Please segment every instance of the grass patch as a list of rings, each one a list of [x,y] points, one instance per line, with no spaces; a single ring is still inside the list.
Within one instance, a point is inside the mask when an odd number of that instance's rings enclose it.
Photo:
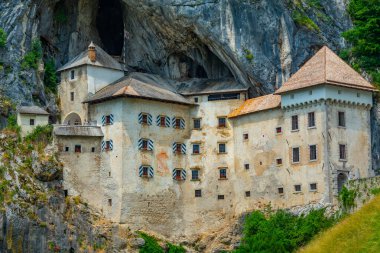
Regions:
[[[301,253],[322,253],[337,252],[344,253],[365,252],[369,253],[374,252],[380,252],[380,196],[376,196],[372,201],[365,205],[357,212],[347,217],[335,226],[326,231],[313,240],[309,245],[299,251]]]
[[[316,23],[305,14],[301,12],[298,10],[294,10],[292,14],[293,21],[298,25],[306,28],[313,31],[320,31],[320,29]]]

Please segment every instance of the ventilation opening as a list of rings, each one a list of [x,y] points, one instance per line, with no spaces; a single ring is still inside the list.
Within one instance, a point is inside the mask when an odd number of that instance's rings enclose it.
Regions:
[[[104,49],[108,54],[116,56],[121,56],[124,43],[124,32],[123,17],[122,8],[120,0],[99,0],[99,4],[96,22],[97,29]]]

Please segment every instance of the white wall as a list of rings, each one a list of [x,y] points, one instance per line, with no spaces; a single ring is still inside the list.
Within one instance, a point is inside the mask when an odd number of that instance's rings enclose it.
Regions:
[[[87,66],[87,70],[88,78],[87,76],[88,88],[88,92],[94,94],[98,91],[104,87],[117,80],[124,76],[124,72],[119,70],[104,68],[89,65]]]
[[[21,133],[23,137],[34,130],[37,126],[44,126],[48,124],[49,115],[42,115],[26,114],[22,114],[18,113],[17,116],[17,123],[21,128]],[[34,119],[34,121],[35,121],[33,126],[30,125],[30,119]]]

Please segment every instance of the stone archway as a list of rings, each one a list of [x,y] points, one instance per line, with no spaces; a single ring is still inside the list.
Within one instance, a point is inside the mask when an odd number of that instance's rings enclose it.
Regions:
[[[82,125],[82,121],[80,117],[77,113],[72,113],[68,114],[65,118],[65,119],[63,123],[65,125]]]
[[[341,191],[344,185],[347,181],[348,179],[347,175],[344,173],[339,173],[337,177],[338,190],[338,194]]]

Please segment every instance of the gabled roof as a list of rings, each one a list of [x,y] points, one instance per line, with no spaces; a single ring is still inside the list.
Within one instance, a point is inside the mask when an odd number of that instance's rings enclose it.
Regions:
[[[20,106],[17,110],[18,113],[22,114],[26,114],[43,115],[49,115],[49,113],[43,109],[37,106]]]
[[[276,108],[280,108],[281,104],[281,96],[279,95],[270,94],[268,95],[262,96],[254,98],[247,100],[238,108],[231,112],[227,117],[232,118],[244,115],[267,110]]]
[[[159,76],[141,73],[131,73],[127,76],[122,78],[98,91],[98,92],[83,102],[86,103],[94,103],[119,97],[134,97],[169,102],[183,104],[193,104],[192,102],[175,91],[175,86],[174,81],[166,80],[160,77]]]
[[[89,57],[88,54],[88,49],[87,49],[71,60],[63,66],[57,70],[57,72],[61,72],[65,70],[85,65],[90,65],[95,66],[112,69],[123,71],[123,69],[122,65],[111,56],[103,50],[103,49],[96,45],[91,42],[91,46],[95,46],[96,54],[96,62],[92,62]]]
[[[377,89],[372,85],[353,69],[331,50],[328,47],[324,46],[309,60],[274,93],[277,94],[281,94],[290,91],[309,87],[321,84],[328,84],[353,88],[372,91]]]
[[[223,93],[238,92],[247,91],[248,88],[232,79],[222,80],[198,79],[193,79],[186,82],[182,82],[178,83],[177,90],[179,94],[186,95],[197,95],[208,94]]]

